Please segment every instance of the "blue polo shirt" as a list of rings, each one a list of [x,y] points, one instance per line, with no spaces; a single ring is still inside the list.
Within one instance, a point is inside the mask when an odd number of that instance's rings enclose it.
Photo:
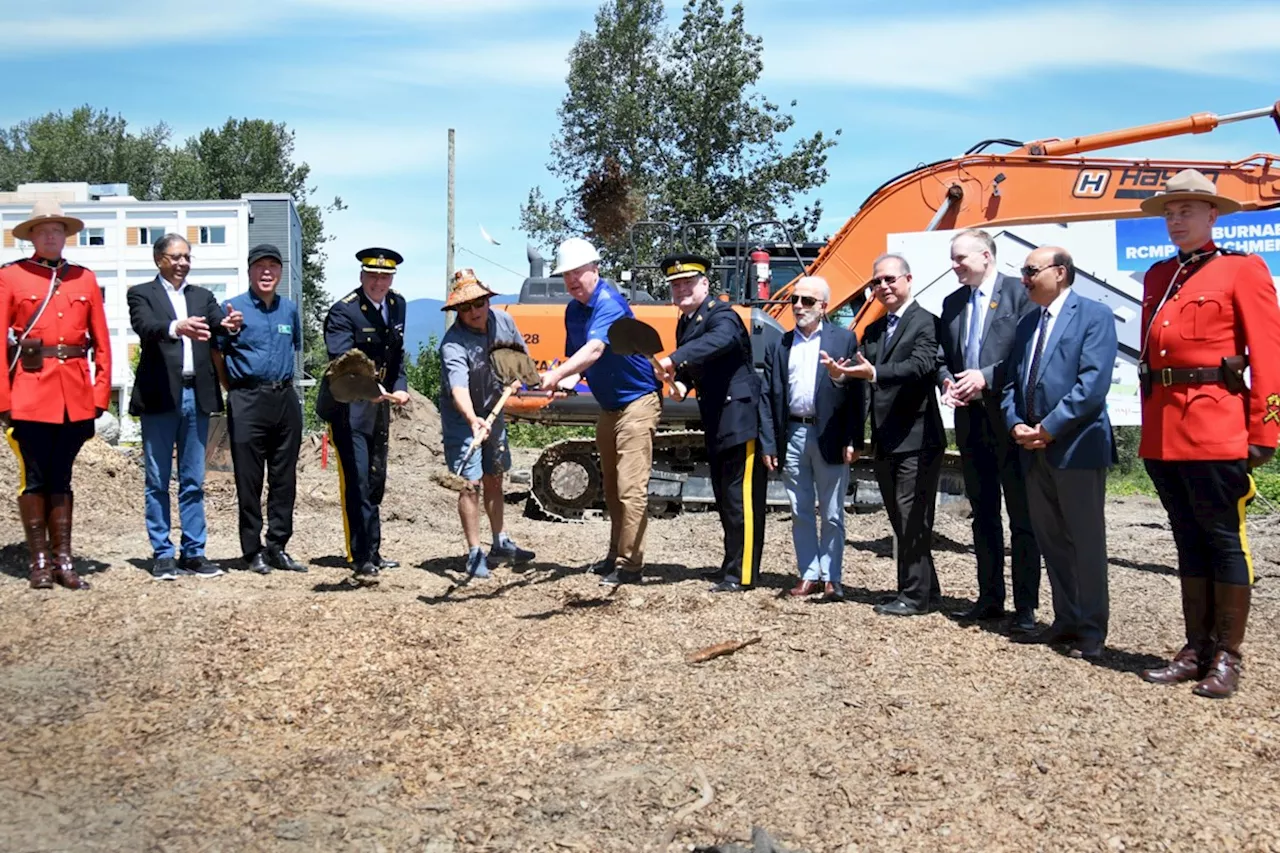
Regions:
[[[574,300],[567,305],[565,316],[566,336],[566,356],[570,356],[589,341],[601,340],[606,346],[602,355],[584,374],[592,393],[605,410],[618,410],[634,400],[659,390],[660,386],[648,358],[642,355],[621,356],[615,353],[609,345],[608,329],[616,319],[634,316],[629,305],[612,285],[601,278],[587,305]]]
[[[250,379],[266,382],[277,382],[293,379],[296,353],[302,350],[302,329],[298,308],[292,300],[277,295],[271,306],[267,306],[257,294],[251,290],[229,300],[232,307],[240,311],[245,319],[239,335],[222,337],[219,341],[219,347],[224,354],[228,376],[232,382]]]

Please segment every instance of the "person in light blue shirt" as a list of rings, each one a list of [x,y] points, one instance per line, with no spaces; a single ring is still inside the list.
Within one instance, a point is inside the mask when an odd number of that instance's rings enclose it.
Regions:
[[[302,329],[299,309],[293,301],[276,293],[283,271],[282,256],[273,244],[256,245],[248,255],[250,290],[228,301],[228,307],[240,311],[244,319],[240,334],[219,343],[227,395],[228,427],[238,503],[241,549],[247,568],[263,575],[275,569],[305,572],[307,567],[292,558],[285,549],[292,534],[296,487],[296,470],[303,425],[300,400],[293,384],[296,355],[302,351]],[[261,500],[265,466],[268,488],[268,518],[265,549],[262,542],[263,520]]]

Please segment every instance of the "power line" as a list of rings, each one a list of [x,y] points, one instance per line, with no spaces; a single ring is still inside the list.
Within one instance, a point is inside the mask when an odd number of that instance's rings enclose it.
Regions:
[[[525,273],[519,272],[512,269],[483,256],[463,246],[459,245],[455,247],[457,251],[465,252],[490,264],[513,274],[522,279],[526,277]]]

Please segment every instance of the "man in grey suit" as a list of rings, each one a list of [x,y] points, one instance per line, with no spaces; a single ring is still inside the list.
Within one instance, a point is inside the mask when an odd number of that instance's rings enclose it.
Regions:
[[[1049,572],[1055,615],[1052,626],[1019,639],[1026,643],[1071,644],[1071,656],[1094,660],[1101,658],[1108,625],[1107,551],[1104,509],[1107,468],[1117,460],[1106,403],[1118,347],[1113,315],[1104,304],[1083,297],[1071,290],[1075,269],[1070,255],[1059,247],[1043,247],[1032,252],[1022,269],[1023,281],[1031,299],[1041,310],[1025,316],[1018,326],[1003,393],[1004,422],[1018,445],[1026,475],[1032,524]]]
[[[960,620],[995,620],[1003,617],[1006,594],[1004,575],[1004,537],[1001,508],[1001,491],[1009,514],[1012,549],[1013,631],[1020,634],[1034,631],[1040,579],[1040,557],[1027,508],[1026,487],[1015,445],[1004,425],[1001,402],[1006,366],[1019,320],[1036,309],[1019,280],[996,272],[996,246],[987,231],[966,230],[953,237],[950,250],[953,271],[962,285],[944,299],[939,327],[938,380],[944,404],[954,407],[956,440],[961,457],[966,493],[972,509],[972,530],[977,563],[978,598],[971,608],[957,615]]]

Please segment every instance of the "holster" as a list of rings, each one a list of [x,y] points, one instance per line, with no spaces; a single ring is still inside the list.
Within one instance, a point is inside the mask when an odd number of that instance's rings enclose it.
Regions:
[[[37,373],[42,370],[44,358],[42,339],[28,337],[20,342],[20,363],[24,371],[28,373]]]
[[[1235,355],[1221,359],[1221,366],[1223,377],[1223,382],[1228,391],[1232,393],[1245,393],[1248,389],[1244,376],[1244,371],[1248,365],[1248,355]]]

